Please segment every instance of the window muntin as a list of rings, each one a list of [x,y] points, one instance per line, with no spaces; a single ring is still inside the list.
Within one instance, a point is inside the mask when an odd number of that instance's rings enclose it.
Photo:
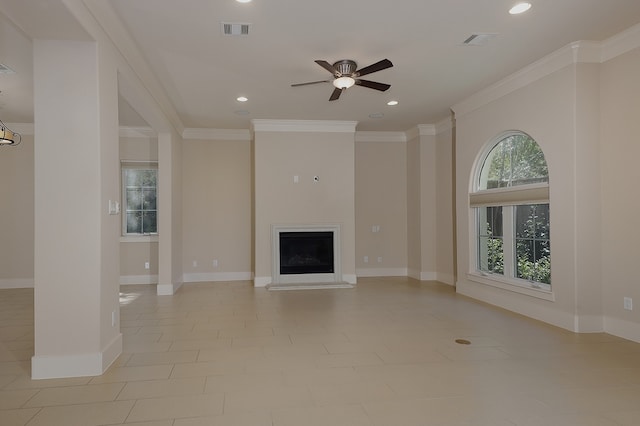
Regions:
[[[551,290],[550,237],[548,190],[548,168],[541,148],[531,137],[521,132],[509,132],[501,136],[481,161],[482,166],[477,176],[475,193],[470,194],[470,201],[476,216],[476,270],[487,277],[492,277],[512,284],[547,290]]]
[[[123,190],[123,235],[144,235],[157,234],[157,168],[149,166],[123,166],[122,170]]]

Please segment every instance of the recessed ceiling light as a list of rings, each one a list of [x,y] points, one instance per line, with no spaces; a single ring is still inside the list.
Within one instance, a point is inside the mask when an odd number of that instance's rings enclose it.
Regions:
[[[531,3],[526,2],[522,2],[513,6],[509,11],[510,14],[514,15],[523,13],[527,11],[532,7]]]
[[[387,103],[388,106],[393,106],[398,105],[399,102],[396,100],[392,100],[388,102]]]
[[[248,98],[244,96],[240,96],[236,98],[237,101],[242,102],[247,102],[248,100]]]
[[[235,0],[239,3],[249,3],[253,0]]]

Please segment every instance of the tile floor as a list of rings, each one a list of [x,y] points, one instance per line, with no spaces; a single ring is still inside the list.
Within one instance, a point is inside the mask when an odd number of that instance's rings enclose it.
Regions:
[[[157,297],[153,286],[126,286],[122,288],[121,326],[124,337],[124,353],[102,377],[30,381],[29,365],[33,350],[33,290],[0,290],[0,425],[47,425],[226,426],[508,426],[599,426],[640,424],[640,345],[605,334],[577,335],[459,296],[449,286],[400,278],[365,278],[353,289],[272,292],[253,288],[250,282],[187,284],[174,297]],[[455,339],[467,339],[471,345],[456,344]]]

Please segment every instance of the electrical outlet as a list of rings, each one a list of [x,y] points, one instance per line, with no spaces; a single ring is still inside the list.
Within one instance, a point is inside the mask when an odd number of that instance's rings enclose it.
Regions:
[[[197,261],[195,260],[193,260],[192,265],[193,267],[197,267]]]
[[[368,263],[369,261],[369,260],[368,256],[364,256],[363,261],[365,262],[363,263]]]
[[[212,262],[213,267],[216,268],[218,267],[218,260],[216,259],[215,258]]]
[[[633,310],[633,303],[632,298],[628,297],[624,297],[623,302],[623,306],[625,310]]]
[[[149,262],[145,262],[144,266],[146,270],[150,269],[150,264]]]
[[[382,257],[378,257],[377,260],[378,263],[382,263],[383,259]]]

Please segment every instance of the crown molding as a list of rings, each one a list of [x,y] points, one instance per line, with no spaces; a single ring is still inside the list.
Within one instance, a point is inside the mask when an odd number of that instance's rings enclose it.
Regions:
[[[252,140],[251,130],[245,129],[225,129],[203,128],[186,128],[181,135],[184,140],[206,140],[229,141],[248,141]]]
[[[358,131],[355,135],[355,142],[407,142],[407,137],[405,132],[377,131]]]
[[[313,132],[346,133],[355,133],[355,129],[358,121],[340,121],[318,120],[281,120],[259,119],[252,119],[251,123],[253,131],[270,132]]]
[[[605,62],[634,49],[640,48],[640,24],[636,24],[628,29],[606,40],[602,44],[602,62]]]

